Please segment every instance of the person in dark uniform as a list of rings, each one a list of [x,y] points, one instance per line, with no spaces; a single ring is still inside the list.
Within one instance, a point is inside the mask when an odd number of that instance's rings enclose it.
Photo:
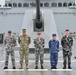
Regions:
[[[65,35],[63,36],[61,40],[61,44],[63,49],[63,66],[64,64],[63,69],[66,69],[67,59],[68,57],[68,68],[71,69],[71,61],[72,51],[73,39],[70,35],[69,29],[66,29],[65,31]]]
[[[49,45],[50,53],[50,59],[51,69],[56,69],[57,68],[58,58],[59,46],[59,42],[56,38],[56,34],[53,34],[52,36],[52,40],[49,41]]]

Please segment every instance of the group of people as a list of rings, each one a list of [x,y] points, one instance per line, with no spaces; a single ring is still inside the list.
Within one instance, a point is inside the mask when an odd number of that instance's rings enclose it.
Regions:
[[[26,29],[22,29],[22,35],[18,37],[18,42],[20,46],[20,51],[19,49],[20,57],[20,65],[19,69],[23,69],[23,61],[25,57],[26,70],[27,68],[28,70],[28,66],[29,60],[28,61],[29,52],[29,46],[31,42],[31,38],[26,34]],[[61,42],[63,53],[63,69],[66,69],[67,59],[68,61],[68,68],[71,69],[71,61],[72,51],[73,39],[70,35],[70,32],[67,28],[65,31],[65,35],[62,37]],[[4,69],[8,69],[9,54],[10,56],[11,54],[12,68],[15,69],[16,69],[15,61],[15,57],[14,48],[16,45],[16,39],[12,36],[12,32],[10,31],[8,31],[8,36],[5,37],[4,43],[6,54],[5,62],[5,66]],[[35,55],[35,69],[38,69],[38,62],[40,57],[41,70],[42,69],[44,69],[43,63],[45,62],[43,60],[44,56],[44,52],[45,40],[41,35],[41,33],[37,33],[37,37],[38,38],[34,39]],[[59,46],[59,42],[56,37],[57,37],[56,34],[52,34],[52,38],[48,43],[48,45],[50,53],[50,59],[51,69],[57,69],[58,59]]]

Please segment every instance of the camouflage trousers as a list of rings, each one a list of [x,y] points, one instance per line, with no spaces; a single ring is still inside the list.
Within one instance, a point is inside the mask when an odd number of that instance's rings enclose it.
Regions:
[[[13,49],[10,51],[6,51],[6,55],[5,62],[5,66],[8,67],[9,55],[11,55],[12,66],[15,66],[15,58],[14,54],[15,54]]]
[[[43,65],[43,61],[44,53],[44,49],[43,51],[41,50],[35,50],[35,65],[38,66],[38,62],[40,57],[40,64]]]
[[[23,65],[24,57],[25,59],[25,64],[28,65],[28,61],[29,53],[29,49],[20,49],[20,64]]]
[[[71,63],[71,59],[72,53],[71,51],[63,51],[63,64],[66,65],[67,63],[67,59],[68,61],[68,65],[72,64]]]

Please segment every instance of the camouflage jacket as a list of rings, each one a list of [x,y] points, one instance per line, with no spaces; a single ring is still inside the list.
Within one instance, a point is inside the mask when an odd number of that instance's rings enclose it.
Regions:
[[[4,44],[6,45],[6,49],[10,49],[14,47],[16,44],[16,39],[13,37],[9,38],[8,35],[6,38],[5,36]]]
[[[27,35],[25,36],[20,36],[18,37],[18,41],[21,47],[28,47],[31,41],[29,36]]]
[[[34,38],[34,45],[36,49],[40,49],[44,48],[44,44],[45,42],[43,38],[40,38],[40,41],[37,37],[35,40]]]
[[[63,38],[62,36],[61,43],[61,44],[63,48],[63,50],[67,51],[71,50],[71,48],[73,44],[73,39],[70,35],[68,38],[65,36]]]

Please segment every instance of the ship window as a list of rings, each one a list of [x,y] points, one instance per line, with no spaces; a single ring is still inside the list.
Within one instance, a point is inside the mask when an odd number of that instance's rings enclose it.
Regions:
[[[60,1],[58,4],[58,7],[62,7],[62,3]]]
[[[5,4],[5,7],[7,7],[7,4]]]
[[[51,5],[51,7],[57,7],[57,3],[53,2]]]
[[[67,7],[67,3],[65,1],[63,4],[63,7]]]
[[[69,3],[68,6],[72,6],[72,3]]]
[[[17,7],[17,3],[13,3],[13,7]]]
[[[29,3],[25,3],[24,2],[23,7],[29,7]]]
[[[0,6],[1,8],[1,4]]]
[[[12,7],[12,4],[10,3],[7,5],[10,7]]]
[[[26,3],[23,3],[23,7],[26,7]]]
[[[49,7],[49,3],[47,1],[45,4],[44,2],[44,7]]]
[[[43,3],[40,3],[40,7],[43,7]]]
[[[36,7],[36,3],[32,3],[34,2],[30,3],[31,8],[32,7]]]
[[[75,6],[75,3],[72,5]]]
[[[22,7],[22,3],[18,3],[18,7]]]

